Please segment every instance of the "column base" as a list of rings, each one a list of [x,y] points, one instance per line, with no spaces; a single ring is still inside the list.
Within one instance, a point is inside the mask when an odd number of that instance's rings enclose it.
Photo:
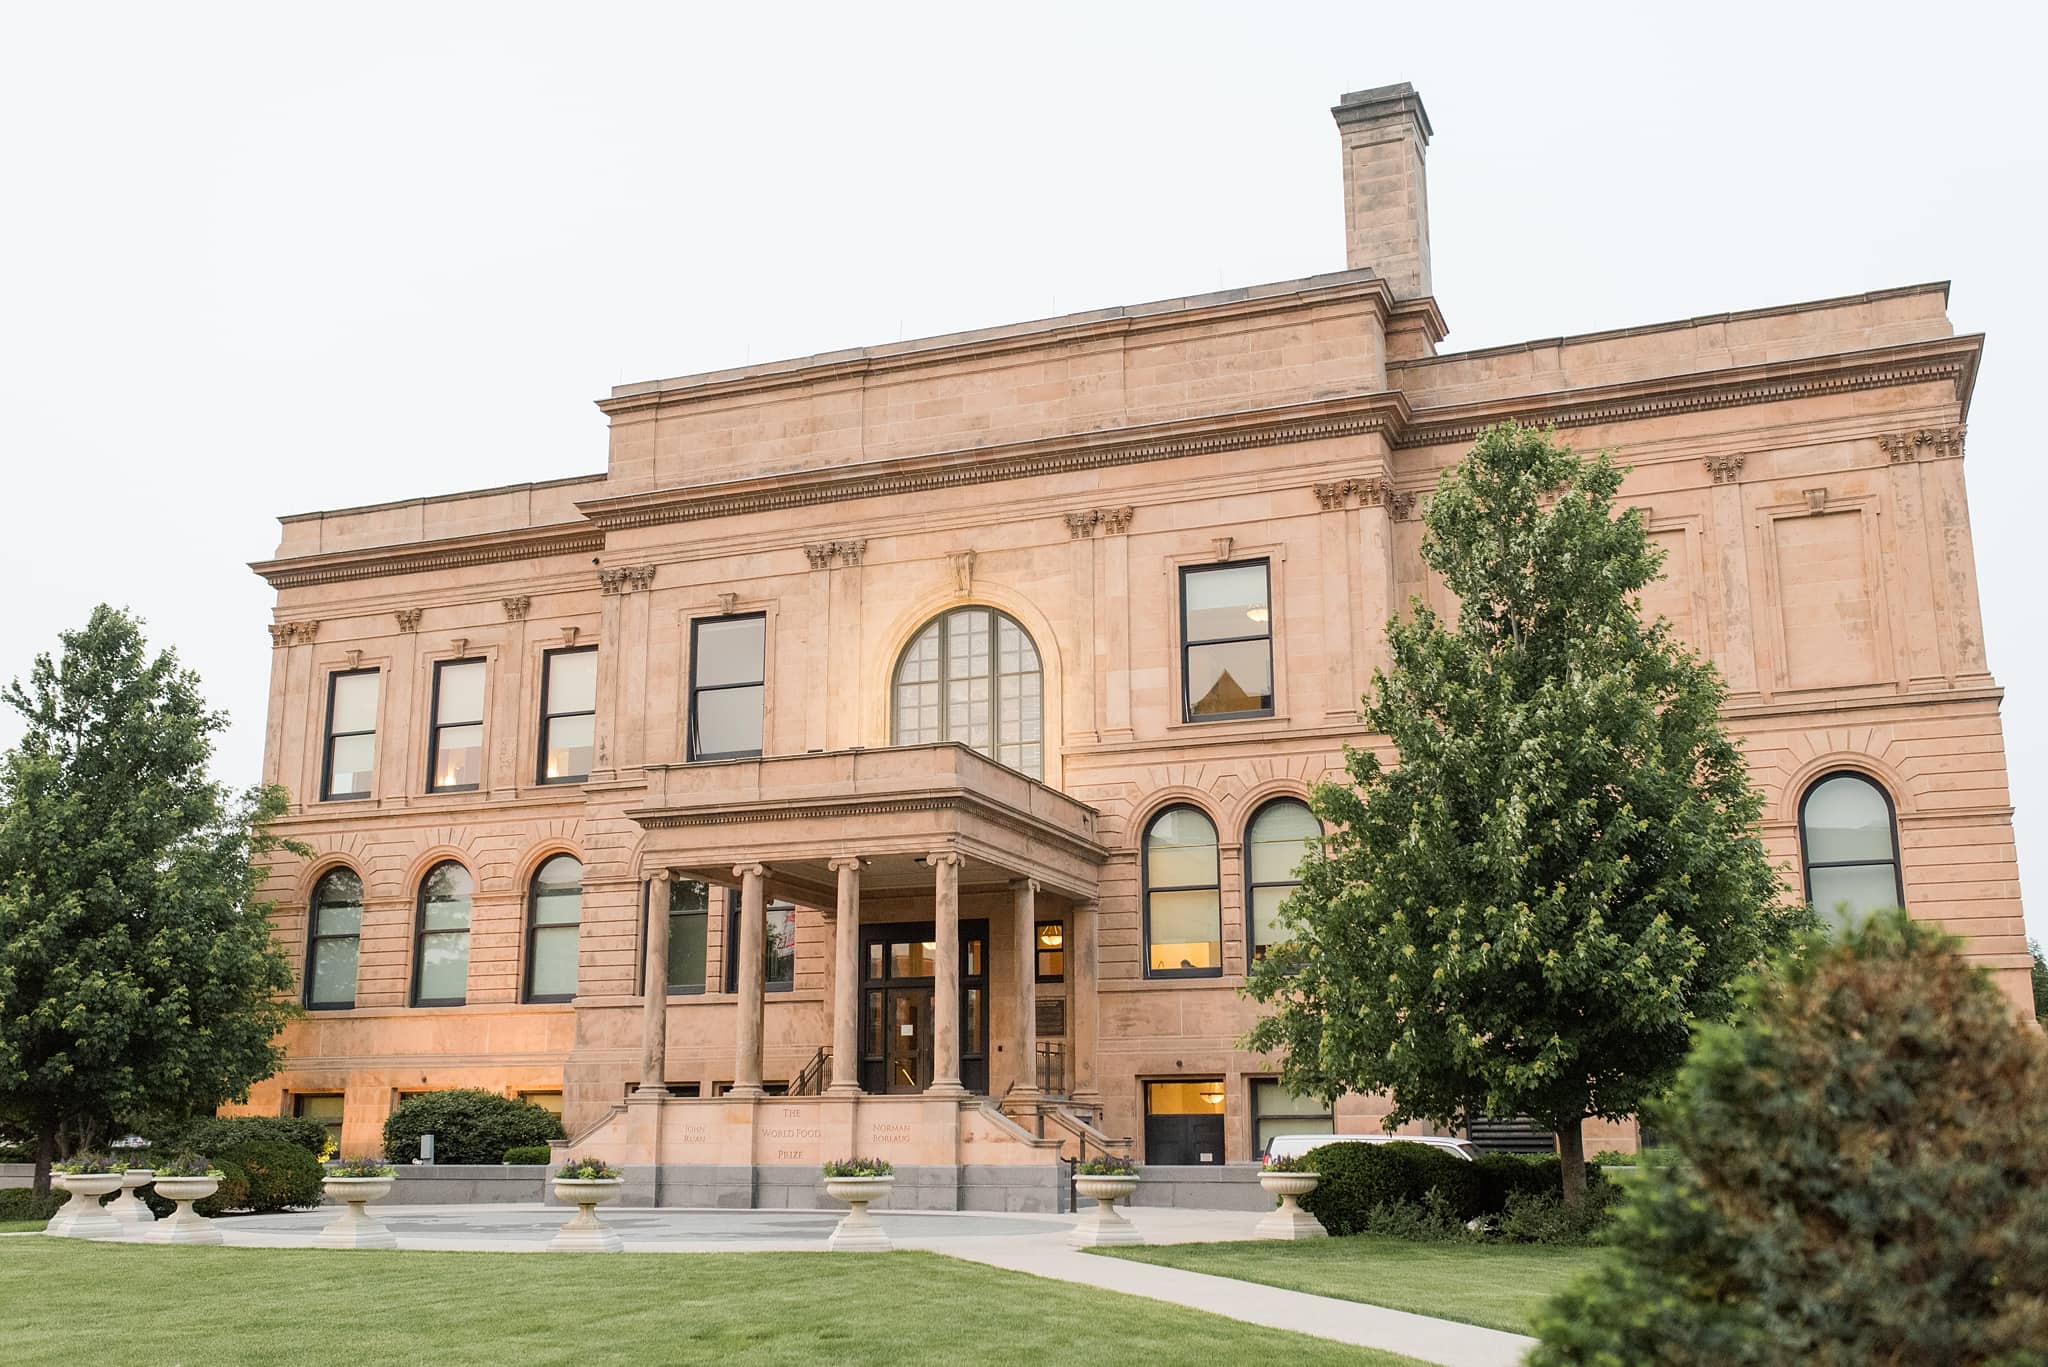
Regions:
[[[641,1082],[634,1090],[629,1099],[649,1098],[654,1099],[667,1099],[669,1095],[668,1088],[664,1085],[658,1086]]]
[[[833,1083],[822,1094],[828,1097],[853,1098],[867,1095],[858,1083]]]
[[[758,1101],[766,1098],[767,1092],[757,1083],[736,1084],[725,1092],[721,1100]]]
[[[926,1098],[957,1099],[968,1097],[969,1093],[957,1079],[935,1080],[926,1087],[923,1094]]]

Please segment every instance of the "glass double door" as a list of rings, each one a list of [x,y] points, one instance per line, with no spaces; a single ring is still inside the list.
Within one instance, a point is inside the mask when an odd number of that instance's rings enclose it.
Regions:
[[[870,1093],[916,1093],[927,1089],[933,1077],[935,1049],[935,927],[930,923],[873,925],[862,928],[861,1086]],[[969,1092],[986,1093],[988,1074],[987,921],[961,922],[961,1030],[961,1082]]]

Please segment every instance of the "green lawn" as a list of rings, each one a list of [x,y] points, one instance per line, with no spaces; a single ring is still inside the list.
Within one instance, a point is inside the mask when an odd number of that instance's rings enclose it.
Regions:
[[[861,1254],[791,1253],[570,1255],[177,1248],[20,1238],[0,1240],[0,1306],[6,1306],[5,1360],[12,1367],[30,1363],[295,1364],[313,1360],[503,1364],[702,1362],[769,1364],[871,1363],[886,1367],[1005,1361],[1265,1361],[1362,1367],[1420,1367],[1409,1359],[923,1253]]]
[[[1360,1236],[1303,1242],[1266,1241],[1171,1245],[1093,1250],[1105,1254],[1460,1321],[1527,1334],[1537,1307],[1576,1275],[1593,1267],[1602,1250],[1521,1245],[1426,1243]]]
[[[45,1227],[48,1221],[34,1220],[0,1220],[0,1233],[30,1232],[39,1231]]]

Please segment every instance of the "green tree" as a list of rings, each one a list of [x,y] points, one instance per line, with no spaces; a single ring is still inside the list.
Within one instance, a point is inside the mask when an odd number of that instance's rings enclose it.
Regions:
[[[44,1191],[60,1125],[103,1122],[116,1113],[210,1110],[274,1072],[282,1056],[275,1037],[292,1012],[290,972],[256,894],[265,874],[261,857],[278,843],[264,829],[286,806],[282,789],[254,789],[235,797],[205,776],[214,738],[227,719],[204,705],[196,679],[169,650],[150,656],[136,619],[103,604],[81,631],[63,633],[61,657],[38,656],[25,686],[16,680],[1,694],[27,721],[21,743],[0,758],[0,1110],[36,1136],[36,1191]]]
[[[2040,942],[2029,940],[2029,947],[2032,963],[2031,972],[2033,1008],[2037,1020],[2048,1025],[2048,958],[2044,958]]]
[[[1609,1364],[1721,1367],[1790,1363],[1853,1367],[1869,1364],[2039,1364],[2048,1360],[2048,1041],[2014,1017],[2009,1000],[1936,929],[1886,911],[1752,985],[1737,1023],[1706,1028],[1658,1116],[1674,1161],[1656,1163],[1635,1182],[1609,1237],[1616,1252],[1545,1310],[1531,1367],[1605,1367]]]
[[[1697,1020],[1726,1016],[1739,975],[1788,942],[1810,913],[1788,904],[1756,832],[1762,802],[1718,714],[1725,691],[1714,668],[1676,640],[1666,622],[1641,620],[1640,592],[1660,571],[1638,510],[1614,511],[1623,472],[1604,455],[1582,459],[1544,433],[1507,424],[1489,431],[1440,482],[1426,513],[1422,555],[1462,605],[1454,625],[1420,603],[1387,626],[1392,670],[1375,674],[1364,718],[1399,754],[1391,768],[1369,749],[1347,752],[1349,782],[1320,785],[1311,804],[1332,832],[1302,866],[1302,885],[1283,910],[1294,937],[1253,968],[1246,991],[1275,1008],[1248,1035],[1248,1047],[1279,1056],[1290,1087],[1329,1098],[1347,1090],[1388,1093],[1391,1125],[1415,1117],[1455,1126],[1477,1112],[1540,1117],[1558,1132],[1564,1198],[1575,1205],[1584,1193],[1583,1120],[1628,1117],[1670,1083]]]

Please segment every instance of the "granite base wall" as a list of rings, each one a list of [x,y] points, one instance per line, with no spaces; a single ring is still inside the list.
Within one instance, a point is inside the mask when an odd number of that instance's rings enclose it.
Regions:
[[[0,1163],[0,1189],[15,1188],[26,1188],[33,1185],[34,1164],[30,1163]]]
[[[818,1168],[812,1165],[627,1165],[621,1206],[810,1210],[843,1210],[843,1206],[826,1195]],[[905,1210],[1055,1213],[1067,1209],[1065,1171],[1059,1164],[1037,1165],[929,1165],[896,1167],[896,1182],[888,1197],[873,1204],[876,1210]]]
[[[1265,1192],[1258,1182],[1259,1164],[1253,1163],[1213,1165],[1145,1165],[1142,1170],[1143,1179],[1129,1204],[1139,1207],[1167,1207],[1214,1210],[1265,1211],[1275,1208],[1276,1199]]]
[[[548,1165],[403,1165],[398,1167],[398,1179],[388,1205],[453,1205],[499,1203],[533,1203],[543,1200]]]

